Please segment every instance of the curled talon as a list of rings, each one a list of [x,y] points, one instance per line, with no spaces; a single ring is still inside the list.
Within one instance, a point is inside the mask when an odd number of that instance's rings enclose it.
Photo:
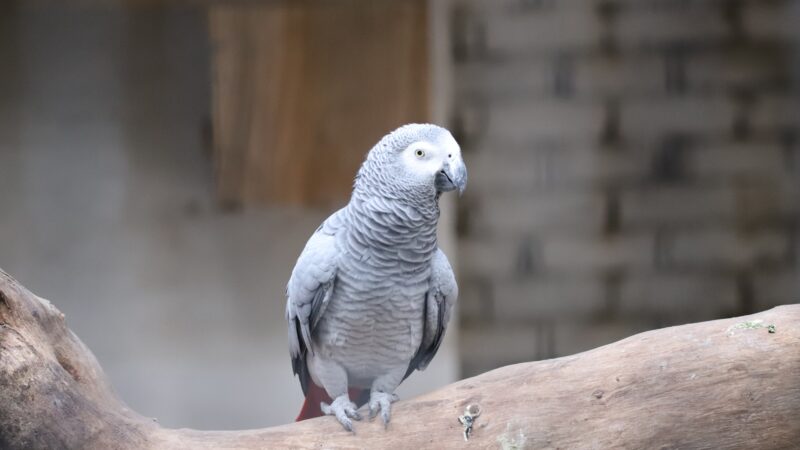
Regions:
[[[357,412],[355,403],[351,402],[347,394],[345,394],[338,397],[330,404],[323,402],[320,403],[320,410],[326,415],[334,415],[345,429],[350,432],[354,432],[354,431],[351,419],[360,420],[362,419],[361,415]]]
[[[377,391],[373,391],[371,394],[369,404],[369,415],[370,419],[374,419],[380,409],[380,411],[382,420],[386,429],[391,418],[391,404],[398,399],[396,394]]]

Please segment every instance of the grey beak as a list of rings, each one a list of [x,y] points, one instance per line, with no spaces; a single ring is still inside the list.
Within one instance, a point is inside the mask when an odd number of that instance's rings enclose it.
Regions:
[[[454,165],[447,164],[437,175],[435,181],[436,187],[439,192],[446,192],[458,189],[459,195],[461,195],[465,189],[468,177],[466,168],[462,161]]]

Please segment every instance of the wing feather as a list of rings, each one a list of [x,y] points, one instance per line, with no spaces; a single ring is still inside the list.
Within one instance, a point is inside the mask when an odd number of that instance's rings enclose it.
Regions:
[[[286,318],[288,323],[289,348],[292,361],[293,372],[299,376],[304,393],[306,393],[310,379],[306,362],[306,354],[313,351],[312,338],[315,327],[323,315],[333,293],[338,264],[338,254],[335,243],[336,233],[342,226],[342,210],[339,210],[326,220],[312,235],[298,259],[287,286]]]
[[[408,377],[414,370],[424,370],[436,354],[444,338],[449,321],[458,296],[458,289],[454,273],[446,256],[441,249],[437,249],[431,262],[432,267],[429,289],[426,296],[424,316],[423,338],[419,349],[410,363],[404,378]]]

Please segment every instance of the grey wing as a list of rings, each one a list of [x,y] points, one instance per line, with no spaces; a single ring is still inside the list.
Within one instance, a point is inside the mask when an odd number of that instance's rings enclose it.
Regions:
[[[445,254],[441,249],[437,249],[431,262],[432,266],[430,284],[425,303],[423,335],[420,347],[411,362],[404,378],[408,377],[414,370],[424,370],[436,354],[443,339],[458,296],[458,288],[453,271]]]
[[[336,232],[341,226],[341,219],[339,211],[326,220],[310,238],[298,259],[287,286],[286,318],[288,323],[289,348],[292,361],[293,372],[299,376],[304,393],[306,393],[310,378],[306,362],[306,354],[310,351],[313,355],[312,334],[315,327],[323,315],[332,294],[337,270],[337,254],[335,246]]]

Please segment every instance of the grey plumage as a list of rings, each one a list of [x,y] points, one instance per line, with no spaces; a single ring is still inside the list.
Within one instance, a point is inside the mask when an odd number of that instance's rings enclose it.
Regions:
[[[369,388],[371,392],[370,409],[373,414],[380,408],[385,423],[389,421],[389,409],[395,387],[413,371],[427,366],[438,349],[445,332],[458,292],[454,275],[446,256],[437,246],[436,229],[439,214],[438,199],[443,190],[464,189],[466,173],[458,146],[448,131],[437,126],[412,124],[402,127],[386,136],[369,152],[356,177],[350,202],[327,219],[310,238],[299,258],[288,283],[286,312],[289,328],[289,344],[294,372],[298,374],[305,393],[311,381],[324,388],[334,401],[332,405],[323,405],[323,410],[336,416],[347,429],[352,429],[349,418],[358,416],[347,396],[347,387]]]

